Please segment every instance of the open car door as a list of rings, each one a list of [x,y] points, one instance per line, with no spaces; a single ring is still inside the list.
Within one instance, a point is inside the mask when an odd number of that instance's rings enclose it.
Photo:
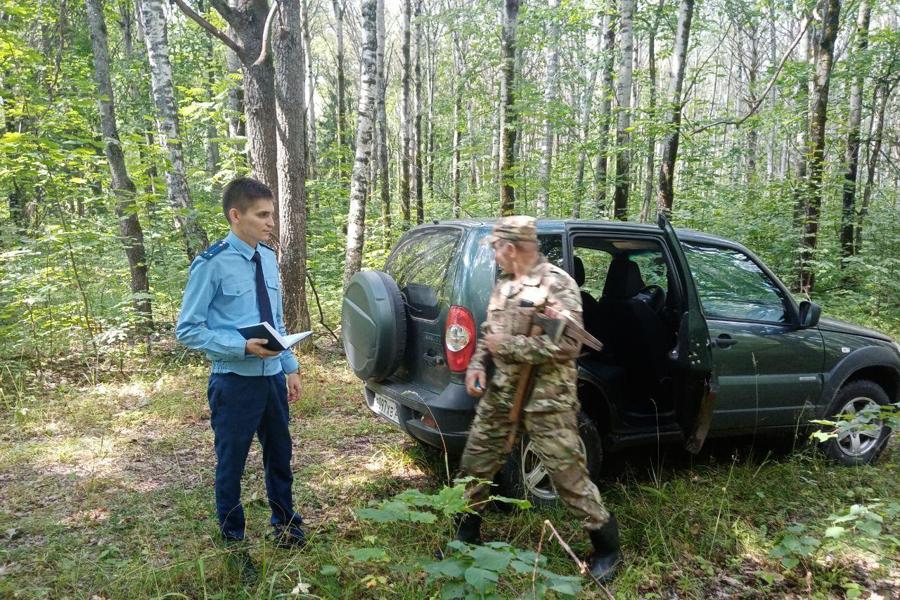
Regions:
[[[683,249],[674,229],[664,215],[660,214],[658,221],[677,265],[684,304],[679,327],[676,354],[673,358],[682,370],[685,378],[682,394],[675,402],[678,421],[684,436],[686,449],[695,454],[702,446],[709,429],[718,386],[715,376],[707,324],[701,308],[698,292]]]

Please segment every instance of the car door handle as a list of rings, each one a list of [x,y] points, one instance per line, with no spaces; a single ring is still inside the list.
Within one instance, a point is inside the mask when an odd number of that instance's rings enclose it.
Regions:
[[[429,353],[425,353],[424,358],[425,362],[430,366],[441,366],[445,364],[445,360],[443,356]]]
[[[714,345],[719,348],[728,348],[737,344],[738,340],[734,339],[730,336],[726,334],[721,334],[713,340]]]

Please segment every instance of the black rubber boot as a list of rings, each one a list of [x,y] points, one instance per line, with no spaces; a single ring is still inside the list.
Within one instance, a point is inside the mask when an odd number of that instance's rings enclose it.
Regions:
[[[591,574],[602,583],[608,583],[614,578],[621,559],[621,554],[617,521],[614,515],[610,515],[610,520],[601,528],[597,530],[589,530],[589,534],[594,550],[589,559],[589,566]]]
[[[464,513],[456,518],[457,532],[455,539],[469,544],[482,544],[480,533],[481,525],[483,520],[481,514],[477,513]]]
[[[482,516],[478,513],[466,513],[455,516],[454,523],[457,532],[454,539],[468,544],[480,545],[482,542],[480,534],[480,530],[482,522]],[[434,555],[437,560],[441,560],[452,551],[438,548],[435,552]]]

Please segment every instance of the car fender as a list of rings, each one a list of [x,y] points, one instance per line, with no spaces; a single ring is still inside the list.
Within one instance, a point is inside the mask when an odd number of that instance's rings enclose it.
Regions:
[[[894,351],[887,347],[869,346],[851,352],[833,367],[831,371],[825,374],[825,379],[818,407],[818,418],[824,417],[839,389],[856,373],[864,369],[875,368],[887,368],[892,370],[894,374],[894,397],[891,401],[897,401],[899,395],[897,382],[900,381],[900,356]],[[891,390],[886,390],[890,396]]]

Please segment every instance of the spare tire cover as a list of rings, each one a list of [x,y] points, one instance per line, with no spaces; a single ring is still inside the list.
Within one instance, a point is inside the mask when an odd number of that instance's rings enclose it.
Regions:
[[[407,323],[404,300],[397,285],[389,275],[380,271],[360,271],[352,277],[344,295],[342,307],[342,338],[344,350],[349,364],[358,378],[379,380],[390,376],[399,366],[405,352]]]

